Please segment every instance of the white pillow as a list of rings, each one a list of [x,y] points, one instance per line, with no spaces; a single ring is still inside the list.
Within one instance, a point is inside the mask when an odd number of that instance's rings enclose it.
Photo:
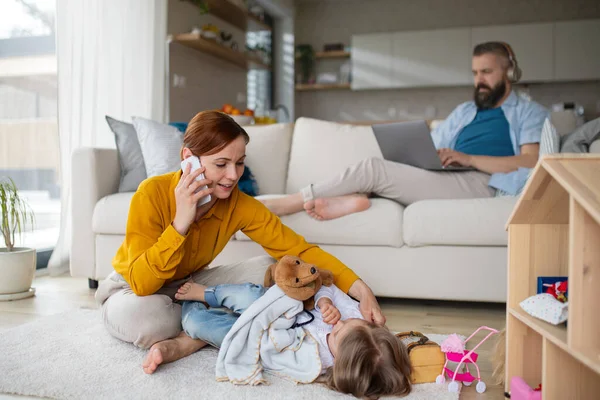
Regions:
[[[522,309],[532,316],[540,319],[552,324],[557,325],[564,322],[568,319],[568,303],[563,303],[559,301],[553,296],[547,293],[542,293],[530,297],[522,301],[520,305]]]
[[[181,131],[175,127],[140,117],[133,117],[133,124],[135,128],[144,160],[147,176],[150,177],[175,171],[180,169],[180,152],[183,142],[183,135]]]
[[[250,137],[250,141],[246,149],[246,163],[257,181],[258,187],[260,194],[280,194],[285,193],[285,185],[289,160],[289,156],[294,125],[290,123],[279,123],[278,124],[247,126],[243,127]]]
[[[545,155],[551,154],[555,154],[560,152],[560,137],[557,132],[556,129],[552,123],[549,118],[546,118],[542,128],[539,153],[540,158]]]
[[[342,172],[348,167],[361,161],[373,157],[383,159],[381,150],[370,126],[362,126],[325,121],[306,117],[299,117],[296,122],[293,133],[286,189],[286,193],[296,193],[309,184],[319,182],[326,178],[333,177]]]

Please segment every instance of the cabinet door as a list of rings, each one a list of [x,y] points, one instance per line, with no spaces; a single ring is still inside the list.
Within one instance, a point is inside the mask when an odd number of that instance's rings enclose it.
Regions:
[[[375,34],[353,35],[351,40],[352,86],[352,90],[378,88],[387,88],[391,87],[391,73],[392,33],[387,33],[379,34]]]
[[[445,86],[472,84],[470,37],[470,28],[462,28],[426,31],[411,31],[394,33],[393,40],[393,62],[392,70],[393,86],[398,87]]]
[[[555,80],[571,80],[600,79],[600,20],[585,20],[554,23],[555,61]]]
[[[552,80],[554,75],[553,23],[543,23],[541,24],[527,24],[496,26],[477,27],[472,28],[471,39],[471,47],[473,48],[478,44],[490,41],[502,41],[508,43],[514,51],[516,60],[523,73],[521,81],[526,82],[539,82]]]

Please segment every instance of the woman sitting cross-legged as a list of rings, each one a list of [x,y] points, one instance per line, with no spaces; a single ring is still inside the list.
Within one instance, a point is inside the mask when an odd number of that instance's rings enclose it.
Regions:
[[[96,299],[101,307],[105,327],[111,335],[145,349],[151,349],[143,363],[145,373],[153,373],[161,363],[171,362],[191,354],[208,344],[201,340],[191,338],[182,331],[182,306],[174,299],[178,288],[188,281],[209,286],[250,282],[255,284],[262,283],[268,266],[285,255],[293,255],[331,271],[338,287],[360,301],[360,311],[367,320],[383,326],[385,319],[371,290],[353,271],[338,260],[315,245],[310,244],[285,225],[259,201],[239,191],[237,184],[243,172],[248,134],[231,117],[216,111],[205,111],[197,114],[190,122],[183,139],[182,159],[195,155],[200,158],[203,167],[192,173],[189,166],[184,170],[148,178],[141,184],[131,200],[125,238],[113,261],[114,271],[101,282],[96,294]],[[241,231],[263,247],[271,257],[265,255],[231,265],[207,268],[237,231]],[[211,201],[198,207],[198,201],[210,194]],[[207,179],[195,180],[203,172]]]

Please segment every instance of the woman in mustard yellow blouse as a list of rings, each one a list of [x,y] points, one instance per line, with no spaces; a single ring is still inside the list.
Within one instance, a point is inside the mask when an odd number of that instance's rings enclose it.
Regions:
[[[230,117],[217,111],[200,112],[190,121],[183,140],[182,159],[194,155],[201,158],[202,168],[190,174],[190,167],[185,170],[149,178],[141,184],[131,200],[125,239],[113,260],[114,272],[100,284],[95,298],[101,304],[104,324],[111,335],[142,348],[151,348],[143,364],[145,373],[153,373],[160,364],[173,361],[189,355],[207,345],[203,341],[191,338],[181,331],[181,308],[174,296],[180,286],[189,280],[205,285],[249,282],[262,285],[266,267],[287,254],[298,256],[306,261],[333,272],[336,285],[360,301],[361,312],[367,320],[383,325],[385,319],[371,290],[354,272],[338,260],[315,245],[310,244],[286,226],[259,201],[239,191],[237,183],[243,172],[246,146],[249,140],[247,133]],[[262,256],[232,265],[206,269],[237,231],[241,231],[263,247],[270,256]],[[197,208],[197,202],[207,194],[211,194],[211,201]],[[194,179],[203,172],[207,178],[198,182]],[[206,184],[208,189],[193,193]]]

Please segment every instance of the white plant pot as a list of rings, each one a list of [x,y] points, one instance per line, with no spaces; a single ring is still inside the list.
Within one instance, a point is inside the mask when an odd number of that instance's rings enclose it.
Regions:
[[[0,295],[8,295],[26,293],[30,291],[31,285],[35,274],[36,266],[36,250],[32,248],[15,248],[9,253],[5,247],[0,250]]]

